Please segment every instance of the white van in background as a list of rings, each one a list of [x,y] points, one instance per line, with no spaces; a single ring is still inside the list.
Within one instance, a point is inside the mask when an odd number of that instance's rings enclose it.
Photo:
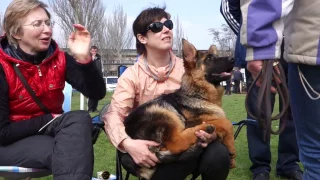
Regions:
[[[108,76],[104,77],[106,85],[106,88],[107,92],[113,92],[115,89],[117,84],[118,78],[117,76]]]

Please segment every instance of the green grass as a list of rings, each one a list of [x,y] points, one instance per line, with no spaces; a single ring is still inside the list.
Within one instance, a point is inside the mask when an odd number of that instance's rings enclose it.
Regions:
[[[229,175],[228,180],[248,180],[252,178],[251,172],[249,170],[251,163],[249,159],[248,152],[248,148],[246,134],[246,126],[241,131],[236,141],[236,148],[237,152],[236,163],[236,168],[231,170]],[[115,175],[115,149],[109,142],[105,134],[101,133],[98,140],[94,146],[95,162],[94,167],[94,177],[98,171],[102,171],[106,170]],[[244,105],[245,95],[234,95],[228,96],[223,96],[223,106],[229,119],[232,121],[236,122],[246,118],[246,113]],[[271,180],[275,180],[279,179],[275,176],[275,167],[277,156],[278,136],[272,136],[271,143],[272,160],[271,164],[272,170],[270,174]],[[76,110],[80,108],[80,97],[78,93],[73,94],[72,106],[72,110]],[[101,109],[103,105],[110,102],[111,93],[108,93],[106,97],[103,100],[99,101],[99,105],[98,109]],[[48,180],[52,179],[52,176],[42,178],[37,179],[39,180]],[[278,103],[276,103],[275,109],[278,110]],[[136,179],[138,178],[131,177],[132,180]],[[92,114],[93,117],[96,113]],[[273,125],[276,126],[276,124]]]

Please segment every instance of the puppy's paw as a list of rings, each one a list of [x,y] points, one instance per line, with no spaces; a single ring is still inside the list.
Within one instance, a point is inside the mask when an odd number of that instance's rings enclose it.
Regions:
[[[205,131],[210,134],[211,134],[215,131],[215,127],[211,125],[209,125],[207,126]]]
[[[160,146],[149,146],[149,148],[150,152],[155,153],[160,151]]]
[[[168,150],[166,151],[159,151],[155,153],[155,154],[161,163],[167,163],[172,162],[175,158],[176,155],[174,155]]]
[[[179,158],[178,161],[181,162],[187,162],[191,160],[195,160],[193,159],[198,158],[203,151],[203,148],[200,143],[195,143],[197,144],[192,145],[189,149],[181,153]]]
[[[235,168],[236,167],[235,160],[236,159],[231,159],[230,162],[230,169]]]

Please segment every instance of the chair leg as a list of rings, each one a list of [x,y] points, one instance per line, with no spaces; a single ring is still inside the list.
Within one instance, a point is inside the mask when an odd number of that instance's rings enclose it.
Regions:
[[[129,180],[130,174],[129,172],[126,172],[126,175],[125,180]]]
[[[199,175],[200,175],[198,172],[197,174],[193,174],[190,180],[196,180]]]
[[[119,180],[123,180],[122,177],[122,169],[120,159],[118,154],[118,150],[116,153],[116,179]]]

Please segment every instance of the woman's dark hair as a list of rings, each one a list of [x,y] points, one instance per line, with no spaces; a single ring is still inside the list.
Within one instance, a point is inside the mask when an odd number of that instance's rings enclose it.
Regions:
[[[163,18],[170,19],[170,14],[168,14],[165,10],[166,7],[165,6],[162,8],[157,7],[149,8],[148,8],[142,11],[138,16],[133,23],[133,32],[136,39],[136,47],[138,54],[142,54],[146,53],[146,50],[144,44],[143,44],[138,40],[137,35],[140,34],[144,36],[147,32],[147,27],[152,23],[157,20],[161,20]]]

